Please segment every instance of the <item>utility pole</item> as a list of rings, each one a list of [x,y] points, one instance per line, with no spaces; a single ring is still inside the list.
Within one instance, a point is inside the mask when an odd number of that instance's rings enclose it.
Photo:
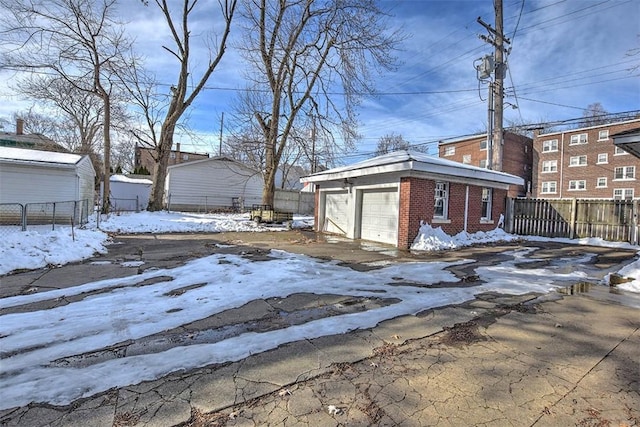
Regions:
[[[316,148],[316,125],[315,116],[312,116],[312,122],[311,136],[312,142],[311,163],[311,172],[312,174],[316,172],[316,152],[315,154]]]
[[[222,156],[222,136],[223,132],[224,116],[224,112],[222,112],[221,116],[221,120],[219,136],[219,156]]]
[[[494,80],[490,85],[490,100],[492,97],[494,102],[490,103],[489,110],[493,109],[493,120],[488,121],[493,123],[493,131],[491,137],[488,136],[488,141],[492,146],[487,148],[491,153],[491,161],[488,161],[488,167],[495,170],[502,171],[503,161],[503,150],[504,146],[503,135],[504,78],[506,69],[505,58],[505,44],[511,43],[508,39],[504,37],[503,16],[503,7],[502,0],[494,0],[495,19],[496,27],[495,29],[481,20],[480,16],[477,20],[489,32],[489,36],[481,35],[480,38],[495,47],[494,58],[495,62],[494,75]]]

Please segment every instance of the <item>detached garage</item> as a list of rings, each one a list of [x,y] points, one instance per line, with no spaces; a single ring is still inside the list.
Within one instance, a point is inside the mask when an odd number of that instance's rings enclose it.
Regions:
[[[165,204],[172,210],[195,211],[205,211],[243,207],[261,203],[262,198],[263,180],[260,173],[232,159],[225,157],[214,157],[175,165],[168,167],[165,189]]]
[[[0,203],[30,205],[28,211],[30,216],[36,210],[40,212],[42,216],[50,216],[48,211],[56,209],[56,217],[74,218],[85,217],[93,205],[94,201],[95,170],[89,157],[75,154],[5,147],[0,147]],[[55,209],[52,202],[56,202]],[[76,211],[82,208],[82,212]],[[79,201],[83,203],[73,203]]]
[[[95,193],[94,189],[95,171],[89,157],[74,154],[4,147],[0,147],[0,203],[34,203],[89,200],[93,203]]]
[[[421,221],[442,227],[444,231],[452,235],[464,231],[470,232],[487,231],[496,227],[500,215],[504,210],[507,191],[511,185],[523,185],[522,179],[505,173],[484,169],[414,152],[399,151],[340,168],[331,169],[303,178],[302,183],[315,183],[316,195],[315,228],[320,231],[342,235],[354,239],[361,239],[390,244],[405,249],[409,248],[419,231]]]

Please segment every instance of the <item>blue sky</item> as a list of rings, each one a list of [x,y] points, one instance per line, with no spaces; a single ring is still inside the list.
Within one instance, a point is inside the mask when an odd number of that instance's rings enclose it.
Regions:
[[[504,119],[533,123],[578,118],[589,104],[600,102],[607,111],[613,113],[640,109],[640,52],[630,57],[631,49],[640,49],[640,1],[630,0],[504,0],[504,32],[512,41],[508,60],[509,70],[505,84],[507,91],[506,103],[519,106],[516,110],[507,105]],[[397,53],[400,64],[396,72],[387,73],[378,79],[378,96],[366,98],[359,109],[361,141],[356,152],[343,161],[350,163],[370,154],[381,136],[395,132],[414,144],[427,144],[435,154],[438,140],[482,132],[486,129],[486,85],[479,85],[474,67],[474,60],[492,52],[492,48],[478,37],[487,31],[475,20],[479,17],[495,27],[492,0],[448,1],[414,0],[380,1],[381,6],[391,11],[390,28],[400,28],[409,35]],[[197,139],[179,138],[184,150],[217,152],[221,116],[223,111],[229,119],[236,90],[243,87],[240,70],[244,67],[238,54],[230,48],[221,65],[189,113],[189,124],[198,135]],[[122,7],[123,15],[130,23],[129,30],[136,39],[139,50],[147,55],[148,65],[157,72],[159,80],[170,85],[174,79],[170,72],[173,66],[169,54],[161,48],[166,27],[157,10],[132,1]],[[25,106],[3,88],[0,94],[5,101],[0,110],[0,117],[8,118],[18,105]],[[213,12],[217,1],[201,0],[202,5]],[[206,28],[206,21],[196,21],[194,31]]]

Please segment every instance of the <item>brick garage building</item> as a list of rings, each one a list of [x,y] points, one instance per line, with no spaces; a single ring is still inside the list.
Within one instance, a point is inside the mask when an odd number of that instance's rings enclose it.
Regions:
[[[506,131],[503,135],[503,155],[502,166],[493,168],[522,178],[524,182],[520,185],[510,187],[508,195],[512,197],[525,196],[530,189],[532,177],[533,140],[526,136]],[[488,152],[487,147],[487,133],[439,142],[439,157],[465,164],[486,168]]]
[[[638,177],[640,166],[640,159],[614,144],[614,135],[640,128],[640,119],[626,121],[559,132],[537,134],[534,138],[534,155],[533,196],[537,198],[578,198],[583,199],[598,198],[631,199],[640,197],[640,181]]]
[[[453,235],[463,231],[469,232],[488,231],[497,227],[500,214],[504,212],[505,202],[509,185],[523,185],[523,179],[512,175],[413,152],[397,151],[345,167],[332,169],[303,178],[302,182],[316,184],[315,230],[338,234],[354,239],[361,239],[391,244],[402,249],[408,249],[417,235],[422,221],[443,229],[446,233]]]
[[[136,169],[143,168],[147,170],[152,175],[156,164],[155,157],[156,156],[154,148],[137,146],[135,149],[135,157],[134,161]],[[171,166],[184,163],[207,159],[210,157],[208,153],[197,153],[181,151],[181,144],[176,142],[176,150],[172,150],[169,155],[168,166]]]

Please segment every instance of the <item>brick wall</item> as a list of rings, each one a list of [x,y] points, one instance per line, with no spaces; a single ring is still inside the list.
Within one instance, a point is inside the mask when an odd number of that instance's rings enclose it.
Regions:
[[[441,227],[448,235],[454,235],[464,230],[464,223],[466,192],[467,184],[449,183],[448,221],[433,223],[433,216],[435,185],[434,181],[411,177],[401,178],[400,187],[400,205],[398,231],[398,247],[402,249],[408,249],[413,242],[419,231],[421,221],[425,221],[433,227]],[[472,233],[479,231],[488,231],[496,228],[500,214],[504,212],[507,191],[494,189],[492,201],[492,222],[486,223],[481,223],[482,211],[482,187],[474,186],[469,186],[469,194],[467,232]]]
[[[614,189],[630,188],[634,190],[634,197],[640,197],[640,160],[630,154],[616,155],[612,135],[623,131],[640,128],[640,119],[626,122],[622,122],[587,128],[577,129],[564,132],[536,135],[534,139],[534,167],[532,189],[532,196],[538,198],[613,198]],[[614,180],[615,167],[635,166],[637,177],[633,180]],[[542,193],[542,182],[556,182],[557,189],[555,193]],[[543,152],[544,142],[557,139],[558,151]],[[586,156],[587,164],[583,166],[570,166],[571,157]],[[573,190],[569,188],[570,181],[581,181],[585,181],[586,186],[585,190]],[[571,144],[571,136],[585,134],[588,142],[584,144]],[[543,172],[544,162],[555,161],[557,165],[557,172]],[[606,186],[597,187],[598,178],[606,178]],[[606,154],[607,158],[605,162],[598,163],[598,154]],[[600,131],[608,131],[608,138],[599,138]]]
[[[522,186],[512,186],[509,191],[510,197],[524,196],[532,180],[533,140],[526,136],[516,134],[509,132],[505,132],[504,137],[503,158],[502,171],[523,178],[526,183]],[[475,166],[481,166],[482,162],[487,159],[487,149],[481,149],[481,143],[485,142],[487,138],[485,134],[450,142],[443,143],[439,145],[439,157],[461,163],[464,163],[465,155],[470,161],[468,164]],[[455,147],[455,152],[451,155],[446,156],[445,154],[447,147]]]

